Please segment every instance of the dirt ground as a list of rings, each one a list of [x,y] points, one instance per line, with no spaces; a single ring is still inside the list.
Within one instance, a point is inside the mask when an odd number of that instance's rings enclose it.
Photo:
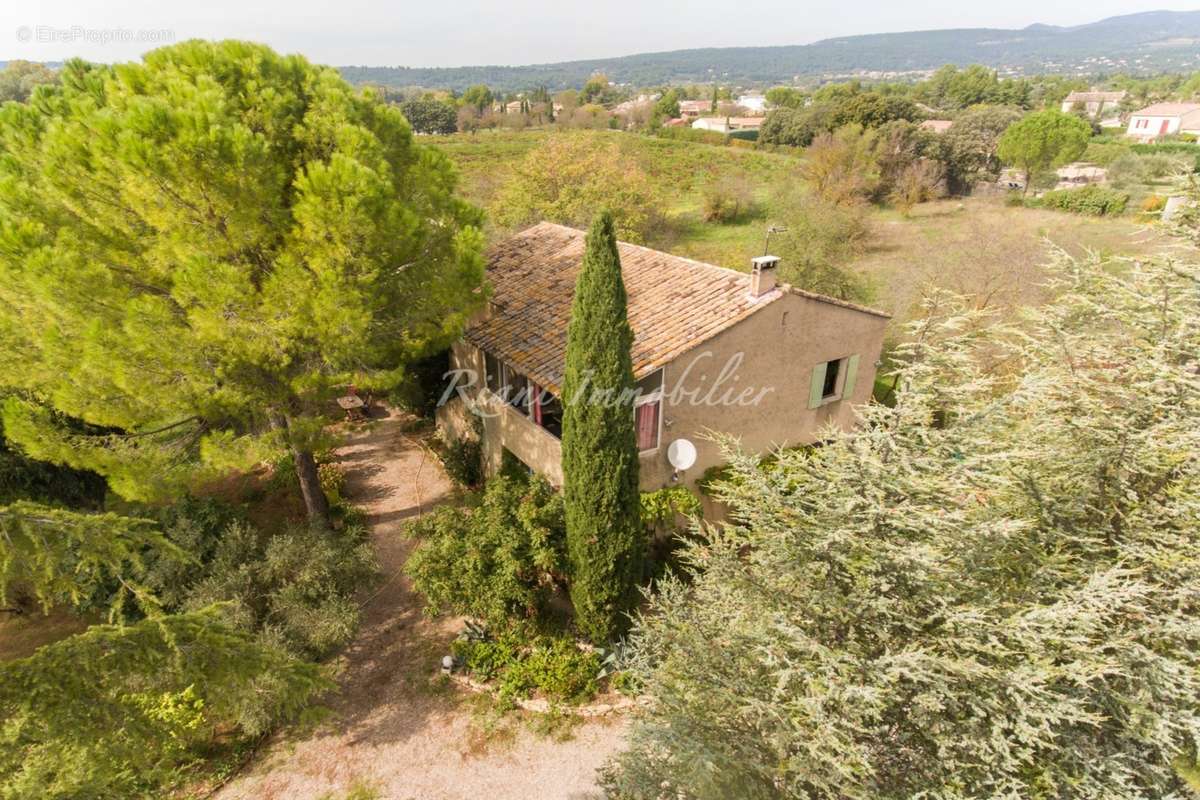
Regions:
[[[1051,247],[1059,247],[1076,257],[1083,257],[1088,250],[1111,256],[1136,256],[1158,252],[1174,243],[1157,230],[1130,218],[1099,218],[1042,209],[1007,206],[999,196],[934,201],[918,205],[907,219],[892,211],[875,211],[872,216],[873,240],[866,255],[851,265],[872,286],[871,304],[893,314],[894,326],[921,316],[919,306],[927,286],[935,286],[975,298],[978,304],[1002,311],[1045,302],[1049,296],[1044,287]]]
[[[328,701],[333,713],[313,733],[274,740],[242,773],[215,796],[221,800],[312,800],[344,797],[352,790],[385,800],[476,800],[562,800],[594,796],[594,771],[619,747],[623,732],[621,719],[579,723],[565,736],[533,732],[538,720],[511,713],[498,719],[480,711],[480,702],[436,680],[437,667],[456,631],[452,623],[430,622],[422,617],[420,600],[400,571],[413,545],[403,534],[404,524],[449,498],[452,487],[434,457],[421,446],[420,436],[403,432],[404,416],[394,413],[353,429],[346,445],[338,451],[347,475],[346,495],[366,513],[384,576],[382,584],[364,596],[363,625],[346,655],[339,693]]]

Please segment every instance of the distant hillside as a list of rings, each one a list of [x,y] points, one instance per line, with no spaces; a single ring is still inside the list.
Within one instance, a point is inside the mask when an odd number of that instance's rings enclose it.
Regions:
[[[491,66],[440,68],[341,67],[343,74],[352,82],[462,89],[477,82],[508,91],[544,85],[553,89],[581,86],[593,72],[602,71],[616,82],[642,85],[719,80],[726,83],[757,84],[788,82],[794,78],[867,72],[904,72],[934,69],[942,65],[979,63],[1015,72],[1093,73],[1200,70],[1200,12],[1153,11],[1109,18],[1082,26],[1062,27],[1037,24],[1018,30],[980,28],[924,31],[841,37],[798,46],[706,48],[517,67]]]

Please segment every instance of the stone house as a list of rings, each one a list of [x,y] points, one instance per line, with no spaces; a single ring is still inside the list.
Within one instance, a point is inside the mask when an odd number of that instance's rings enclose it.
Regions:
[[[1109,114],[1114,119],[1121,104],[1127,95],[1126,91],[1073,91],[1066,96],[1061,105],[1061,112],[1066,113],[1071,113],[1081,109],[1091,119],[1102,120],[1101,124],[1107,124],[1110,120],[1104,116]]]
[[[634,335],[632,360],[639,391],[634,413],[640,453],[640,486],[646,492],[677,482],[693,486],[708,468],[724,463],[718,445],[709,438],[714,432],[734,435],[745,449],[755,452],[818,442],[828,426],[845,428],[856,423],[855,406],[870,401],[888,314],[777,283],[775,257],[757,257],[749,275],[628,243],[618,244],[628,299],[628,316]],[[456,382],[451,399],[438,409],[439,424],[453,436],[469,436],[481,428],[485,468],[490,474],[500,467],[505,450],[558,487],[562,484],[561,451],[562,389],[567,332],[575,282],[584,252],[584,231],[543,222],[513,236],[490,249],[487,274],[493,289],[488,310],[471,323],[450,354]],[[685,437],[697,447],[697,462],[682,475],[667,460],[668,445]]]

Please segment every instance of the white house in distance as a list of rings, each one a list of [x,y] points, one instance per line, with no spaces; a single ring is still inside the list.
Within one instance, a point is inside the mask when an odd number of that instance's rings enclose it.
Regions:
[[[749,114],[756,115],[765,115],[767,102],[765,96],[758,94],[747,94],[739,96],[736,100],[736,105],[746,110]]]
[[[757,130],[762,126],[763,117],[705,117],[697,119],[691,124],[692,128],[723,133],[739,130]]]
[[[1137,111],[1131,115],[1126,133],[1131,137],[1146,142],[1168,135],[1180,133],[1200,134],[1200,103],[1157,103]]]

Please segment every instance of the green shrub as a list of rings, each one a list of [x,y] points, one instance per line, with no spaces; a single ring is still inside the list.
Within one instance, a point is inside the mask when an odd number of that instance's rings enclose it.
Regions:
[[[595,652],[584,652],[570,639],[541,637],[535,641],[516,663],[510,666],[500,677],[500,693],[526,697],[535,691],[552,700],[571,702],[586,700],[595,694],[597,689],[596,676],[599,669],[599,659]]]
[[[452,650],[469,672],[481,680],[494,681],[502,697],[525,698],[539,694],[553,701],[581,703],[596,694],[598,687],[597,678],[600,668],[599,655],[594,651],[583,651],[571,638],[540,636],[527,639],[520,628],[512,628],[492,640],[475,640],[459,639],[452,646]]]
[[[1107,180],[1113,187],[1120,188],[1143,182],[1146,176],[1143,159],[1132,152],[1127,151],[1111,162],[1107,168]]]
[[[1179,174],[1186,169],[1186,162],[1179,154],[1163,153],[1148,154],[1141,157],[1144,174],[1149,180],[1156,180]]]
[[[447,475],[457,484],[465,488],[476,488],[482,484],[483,480],[482,447],[479,439],[465,437],[454,439],[439,434],[435,449],[440,458]]]
[[[702,193],[701,215],[705,222],[732,223],[753,210],[753,195],[751,186],[745,176],[728,176],[706,186]]]
[[[323,450],[314,453],[320,484],[332,508],[344,513],[348,510],[342,496],[345,483],[345,470],[337,461],[335,453],[331,450]],[[270,474],[266,486],[267,492],[289,494],[299,498],[300,488],[296,474],[294,456],[290,453],[284,453],[269,464]]]
[[[519,659],[524,640],[513,630],[494,638],[490,639],[473,639],[459,638],[452,643],[451,651],[474,676],[485,681],[491,681]]]
[[[150,561],[145,583],[155,591],[168,612],[201,609],[213,603],[228,603],[227,619],[241,629],[256,632],[294,655],[306,658],[325,658],[350,641],[357,627],[360,614],[352,596],[375,577],[377,568],[374,553],[363,528],[352,524],[339,531],[301,524],[270,533],[254,527],[234,509],[213,499],[186,499],[160,514],[166,538],[194,556],[196,562]]]
[[[1123,212],[1129,200],[1127,193],[1099,186],[1092,185],[1076,189],[1070,189],[1047,192],[1039,200],[1039,204],[1045,207],[1075,213],[1096,216],[1113,216]]]
[[[1131,153],[1129,145],[1123,142],[1100,142],[1094,137],[1089,143],[1081,159],[1083,161],[1106,167],[1122,156]]]
[[[409,525],[408,533],[421,541],[405,567],[416,588],[426,598],[426,612],[430,617],[446,613],[471,617],[500,629],[515,619],[541,620],[551,598],[566,576],[565,525],[561,495],[540,478],[515,479],[498,475],[488,482],[477,508],[442,507]]]
[[[674,525],[676,516],[694,517],[701,513],[701,505],[699,499],[689,490],[682,486],[671,486],[651,492],[641,493],[641,517],[644,525],[652,531],[658,531]]]
[[[318,462],[317,466],[319,483],[331,506],[339,506],[343,503],[342,494],[346,479],[345,472],[340,464],[330,461]]]
[[[1166,142],[1136,143],[1129,145],[1130,149],[1139,155],[1168,154],[1186,156],[1194,156],[1196,151],[1196,144],[1178,141],[1168,141]]]
[[[450,370],[449,351],[443,350],[428,357],[417,361],[406,367],[407,380],[391,394],[389,399],[394,405],[422,417],[432,418],[448,384],[446,373]]]
[[[1004,200],[1006,206],[1011,207],[1021,207],[1027,205],[1026,200],[1022,195],[1020,191],[1010,191],[1006,193]]]

